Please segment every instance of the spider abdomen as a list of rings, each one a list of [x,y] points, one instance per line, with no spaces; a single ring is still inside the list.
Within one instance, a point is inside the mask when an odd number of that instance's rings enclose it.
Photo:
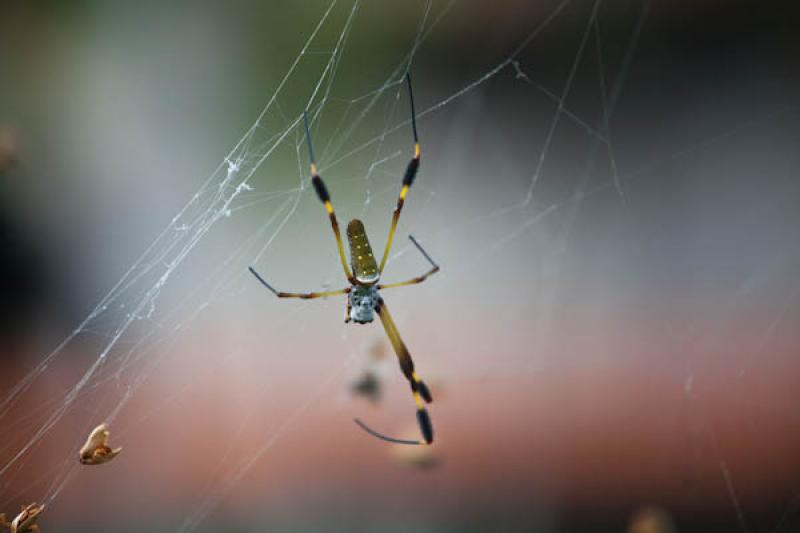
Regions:
[[[363,284],[374,284],[380,277],[377,264],[375,259],[362,222],[358,219],[354,219],[349,222],[347,229],[347,234],[350,246],[351,264],[353,269],[353,273],[357,281]]]

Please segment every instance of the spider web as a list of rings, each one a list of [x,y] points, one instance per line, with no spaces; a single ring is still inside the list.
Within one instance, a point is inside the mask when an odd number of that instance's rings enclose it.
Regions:
[[[362,3],[331,1],[309,25],[295,56],[271,89],[265,107],[218,166],[78,326],[0,399],[0,419],[8,434],[0,477],[4,481],[1,502],[17,502],[23,494],[50,506],[81,493],[82,468],[74,457],[93,425],[104,422],[112,427],[112,440],[127,447],[120,459],[133,460],[139,449],[158,455],[172,431],[187,437],[193,418],[205,416],[204,408],[185,403],[181,417],[151,427],[151,423],[205,387],[222,407],[208,417],[220,421],[219,440],[184,452],[208,467],[200,487],[178,511],[180,531],[199,530],[248,477],[270,472],[264,458],[285,439],[320,444],[309,418],[342,382],[370,341],[340,324],[344,301],[278,302],[252,279],[246,269],[252,264],[281,291],[337,289],[343,282],[327,222],[309,184],[302,111],[307,109],[320,170],[340,217],[364,218],[375,248],[380,252],[402,173],[412,149],[404,74],[413,72],[423,153],[421,174],[410,195],[386,275],[392,281],[420,274],[425,262],[399,237],[413,232],[444,266],[436,281],[386,297],[423,373],[431,368],[454,388],[489,384],[538,383],[536,376],[592,362],[590,357],[557,362],[553,356],[561,330],[559,303],[572,279],[558,274],[586,230],[584,220],[596,221],[611,209],[630,225],[644,223],[634,189],[638,180],[730,138],[792,115],[794,108],[772,109],[635,167],[629,153],[619,154],[611,126],[648,18],[650,2],[632,5],[623,28],[610,32],[603,26],[604,2],[576,3],[567,0],[552,4],[502,52],[457,83],[426,90],[424,58],[438,46],[436,40],[459,15],[458,2],[420,4],[414,31],[405,37],[404,50],[379,72],[359,72],[358,47],[370,34]],[[446,348],[461,332],[455,324],[438,331],[425,317],[447,317],[458,294],[481,306],[458,316],[470,325],[495,324],[501,333],[476,339],[475,356],[504,349],[504,357],[459,365],[459,356]],[[714,427],[704,418],[723,493],[739,528],[748,531],[748,520],[731,463]],[[770,319],[754,355],[735,366],[743,376],[753,367],[796,300],[796,290]],[[559,80],[538,81],[537,64],[548,64],[540,40],[557,33],[567,52],[555,55]],[[397,385],[384,411],[370,413],[386,424],[409,416],[410,404]],[[65,453],[31,478],[27,473],[54,441]],[[692,360],[680,371],[680,387],[693,402],[695,369],[703,363]],[[431,405],[434,423],[459,419],[458,404]],[[530,109],[508,109],[491,98],[500,90],[508,91],[513,102],[528,101]],[[68,384],[47,384],[47,376],[63,366],[72,370]],[[353,405],[339,407],[341,431],[357,432],[348,425]],[[503,128],[517,112],[526,119],[527,128]],[[513,326],[530,330],[514,342],[504,339]],[[622,305],[605,293],[591,300]],[[166,457],[181,458],[181,450],[162,450]],[[538,250],[533,260],[519,250]],[[513,176],[499,188],[499,175]],[[669,337],[676,344],[693,335]],[[482,410],[470,422],[491,416]],[[373,324],[372,339],[383,334]]]

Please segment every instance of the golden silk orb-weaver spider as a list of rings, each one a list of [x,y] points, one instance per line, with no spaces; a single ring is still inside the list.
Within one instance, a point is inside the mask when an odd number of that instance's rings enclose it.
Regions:
[[[249,267],[250,272],[268,289],[279,298],[297,298],[308,299],[340,295],[348,295],[345,322],[364,324],[372,322],[377,313],[398,358],[401,370],[408,381],[417,407],[417,419],[424,440],[407,440],[388,437],[371,429],[358,419],[353,420],[369,434],[386,441],[403,444],[431,444],[433,440],[433,429],[425,404],[433,401],[428,387],[417,374],[410,354],[379,291],[386,289],[421,283],[433,274],[439,271],[439,267],[413,236],[408,237],[432,267],[426,273],[406,281],[384,284],[378,283],[385,267],[402,208],[419,169],[421,152],[416,125],[414,103],[410,75],[406,74],[411,113],[411,122],[414,141],[414,155],[406,169],[396,206],[392,215],[391,224],[382,258],[379,264],[375,260],[362,221],[354,219],[349,222],[347,230],[350,252],[350,265],[348,265],[339,227],[329,193],[317,170],[308,124],[307,113],[304,113],[305,134],[309,153],[311,179],[315,192],[327,211],[336,241],[342,267],[350,286],[335,291],[304,293],[290,293],[278,291],[256,272],[253,267]]]

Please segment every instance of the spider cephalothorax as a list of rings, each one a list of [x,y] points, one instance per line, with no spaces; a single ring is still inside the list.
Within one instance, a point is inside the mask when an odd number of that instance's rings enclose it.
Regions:
[[[374,312],[379,300],[378,289],[374,286],[361,286],[355,285],[348,295],[348,310],[346,322],[352,321],[360,324],[371,323],[374,319]]]
[[[340,290],[309,293],[290,293],[278,291],[268,283],[250,266],[250,271],[260,282],[278,297],[290,297],[307,299],[348,294],[348,304],[345,322],[351,321],[362,324],[372,322],[377,313],[396,353],[403,373],[410,385],[417,409],[417,417],[424,441],[410,441],[390,438],[374,431],[357,419],[357,423],[369,433],[384,440],[409,444],[430,444],[433,440],[433,429],[425,405],[433,401],[428,388],[416,373],[410,354],[401,337],[379,291],[385,289],[420,283],[439,270],[438,266],[414,238],[409,236],[414,245],[431,265],[431,269],[423,275],[401,282],[386,284],[378,283],[385,267],[401,211],[407,194],[414,181],[419,168],[421,152],[416,127],[413,96],[409,75],[406,76],[411,108],[411,122],[414,139],[414,154],[405,171],[399,196],[394,210],[385,248],[380,264],[376,262],[362,222],[356,218],[348,224],[347,232],[350,248],[350,264],[348,265],[340,231],[329,193],[318,172],[314,157],[308,125],[308,116],[304,113],[305,132],[309,151],[310,168],[313,188],[326,210],[336,239],[340,262],[350,286]]]

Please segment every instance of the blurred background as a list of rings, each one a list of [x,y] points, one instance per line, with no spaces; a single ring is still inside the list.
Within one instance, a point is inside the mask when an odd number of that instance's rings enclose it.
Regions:
[[[11,2],[0,5],[0,432],[0,511],[12,517],[21,504],[45,502],[42,531],[721,531],[800,531],[799,351],[800,133],[797,8],[716,1],[372,2]],[[351,422],[357,416],[389,435],[417,438],[414,407],[380,324],[343,324],[345,299],[277,300],[246,272],[251,264],[280,291],[311,291],[345,286],[328,220],[309,186],[301,113],[309,107],[316,155],[342,224],[361,217],[377,253],[381,252],[405,166],[413,151],[403,73],[411,65],[423,155],[420,174],[408,197],[384,280],[397,281],[421,274],[428,266],[405,237],[413,233],[443,268],[423,285],[387,290],[384,297],[436,401],[429,407],[437,436],[433,447],[396,447],[371,438]],[[105,420],[122,455],[104,466],[79,466],[76,454],[91,429]]]

